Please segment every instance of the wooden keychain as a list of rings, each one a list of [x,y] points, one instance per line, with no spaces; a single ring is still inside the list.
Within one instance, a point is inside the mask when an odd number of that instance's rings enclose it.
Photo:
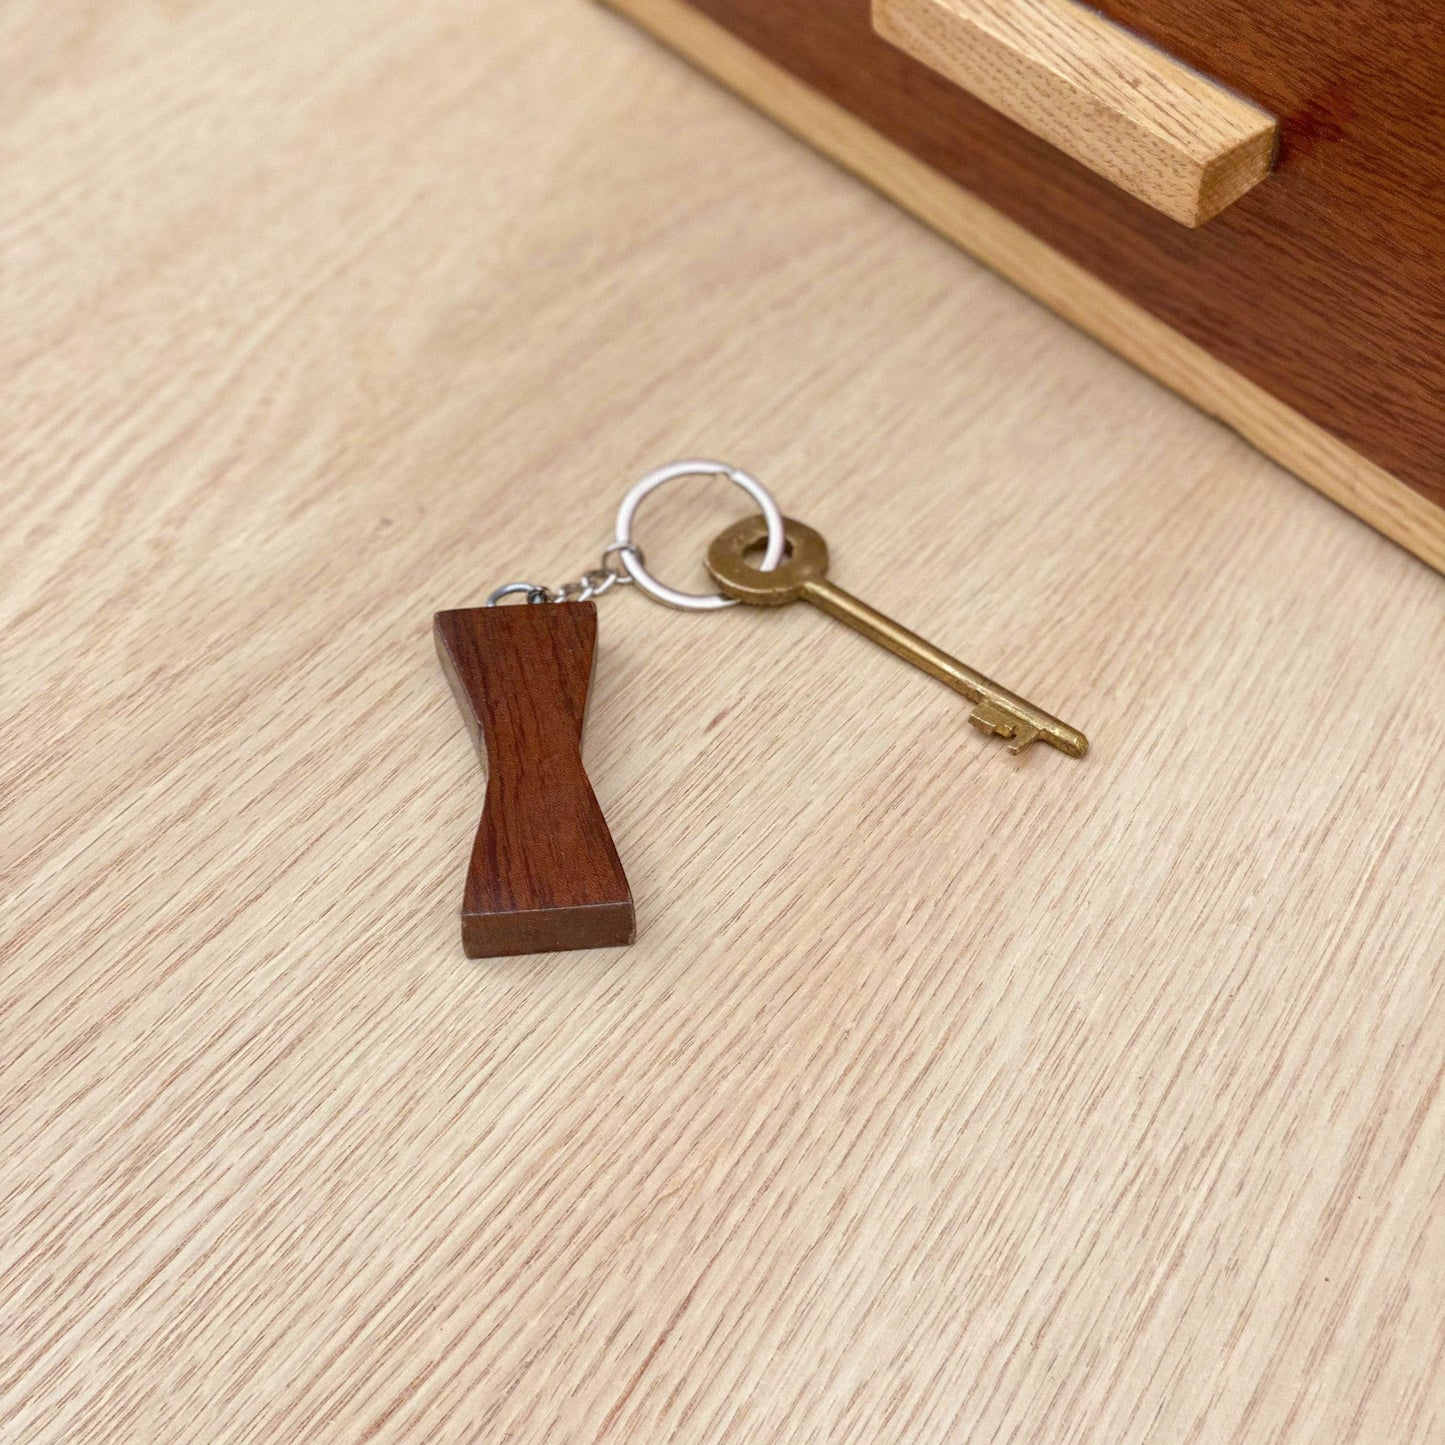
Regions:
[[[959,692],[973,704],[968,717],[975,727],[1002,738],[1014,754],[1041,740],[1075,758],[1088,750],[1085,735],[948,655],[827,580],[828,548],[819,533],[783,515],[771,494],[750,474],[724,463],[687,459],[656,469],[631,488],[618,510],[615,539],[602,555],[601,566],[555,589],[531,582],[509,582],[490,593],[486,606],[436,613],[433,630],[441,663],[488,769],[486,797],[466,879],[461,916],[463,949],[474,958],[631,944],[636,933],[632,897],[618,853],[581,761],[581,743],[596,641],[596,598],[618,585],[633,584],[653,599],[684,611],[716,611],[742,604],[772,607],[805,600]],[[760,510],[723,531],[709,547],[706,566],[721,591],[701,595],[673,589],[652,576],[632,535],[636,510],[651,491],[680,477],[725,477],[748,493]],[[501,605],[513,597],[524,598],[527,605]]]

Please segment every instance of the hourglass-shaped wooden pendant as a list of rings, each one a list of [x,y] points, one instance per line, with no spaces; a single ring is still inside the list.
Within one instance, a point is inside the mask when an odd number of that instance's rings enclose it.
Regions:
[[[439,656],[475,743],[489,765],[486,798],[467,873],[461,917],[464,950],[473,958],[625,945],[636,935],[633,902],[615,845],[582,764],[580,750],[596,637],[596,607],[589,601],[475,608],[438,613],[433,624]]]

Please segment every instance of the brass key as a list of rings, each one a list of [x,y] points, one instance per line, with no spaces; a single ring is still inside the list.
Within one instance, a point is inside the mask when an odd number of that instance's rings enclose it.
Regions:
[[[968,717],[976,728],[1003,737],[1010,752],[1018,753],[1040,738],[1073,757],[1083,756],[1089,744],[1083,734],[948,655],[827,580],[828,552],[823,536],[803,524],[785,518],[789,551],[777,568],[767,573],[750,565],[746,556],[766,540],[767,528],[762,516],[750,516],[731,526],[714,540],[707,555],[707,567],[723,594],[749,605],[774,606],[805,600],[939,680],[975,704]]]

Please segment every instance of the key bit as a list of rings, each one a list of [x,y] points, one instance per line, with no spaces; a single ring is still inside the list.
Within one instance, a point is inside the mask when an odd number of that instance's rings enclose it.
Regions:
[[[788,549],[783,561],[771,572],[761,571],[749,560],[766,538],[766,522],[756,515],[732,525],[714,540],[707,555],[707,567],[723,594],[752,606],[778,606],[805,600],[940,681],[975,704],[968,718],[977,729],[1003,737],[1010,752],[1018,753],[1040,739],[1071,756],[1081,757],[1089,748],[1085,735],[947,654],[827,580],[828,548],[820,533],[792,519],[785,519]]]
[[[969,714],[969,722],[980,731],[993,734],[1005,739],[1008,752],[1017,754],[1041,736],[1041,731],[1021,721],[990,701],[985,700],[976,704]]]

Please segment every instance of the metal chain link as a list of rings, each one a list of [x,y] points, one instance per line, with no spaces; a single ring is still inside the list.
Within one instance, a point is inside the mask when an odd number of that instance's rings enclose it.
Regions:
[[[612,558],[630,554],[640,564],[646,563],[643,552],[635,544],[614,542],[602,552],[599,566],[589,569],[578,579],[566,582],[554,588],[531,582],[510,582],[496,589],[488,597],[487,606],[497,606],[508,596],[525,595],[528,604],[559,603],[587,601],[603,595],[615,586],[633,585],[633,578],[620,564],[614,565]]]

